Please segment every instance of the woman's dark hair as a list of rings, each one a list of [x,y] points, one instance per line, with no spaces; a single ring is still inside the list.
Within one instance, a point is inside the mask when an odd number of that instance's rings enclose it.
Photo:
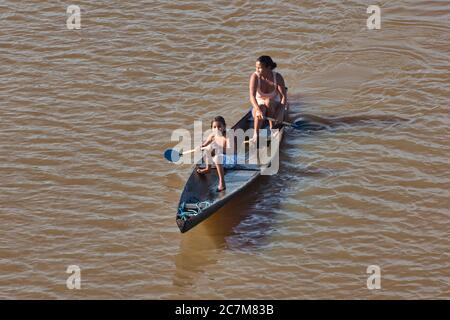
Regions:
[[[270,56],[262,55],[264,56],[260,56],[257,60],[258,61],[264,65],[266,67],[271,68],[269,69],[274,70],[277,66],[277,65],[272,59]]]
[[[226,126],[225,119],[221,116],[216,116],[211,122],[211,129],[212,127],[214,122],[218,122],[222,124],[225,130],[226,130]]]

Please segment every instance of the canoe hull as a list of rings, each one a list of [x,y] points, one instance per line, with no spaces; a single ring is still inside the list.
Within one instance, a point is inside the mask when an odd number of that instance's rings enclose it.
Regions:
[[[260,176],[260,171],[253,171],[252,175],[242,187],[238,189],[231,193],[229,193],[221,199],[217,201],[215,201],[212,205],[207,208],[203,210],[198,214],[186,220],[176,219],[177,224],[181,232],[184,233],[188,231],[200,223],[208,218],[216,212],[228,202],[236,196],[243,190],[247,187],[255,180]],[[217,185],[217,183],[214,183],[214,189]],[[215,190],[211,191],[215,193]],[[178,205],[180,206],[182,202]]]
[[[256,165],[239,165],[233,168],[225,170],[225,182],[227,189],[221,192],[216,192],[218,181],[217,171],[213,168],[208,174],[200,175],[196,172],[196,167],[195,165],[181,195],[176,218],[176,222],[181,232],[183,233],[188,231],[215,213],[229,201],[255,181],[261,174],[260,167]],[[234,125],[231,129],[241,129],[245,130],[253,126],[251,111],[250,111]],[[278,134],[281,142],[285,128],[281,128]]]

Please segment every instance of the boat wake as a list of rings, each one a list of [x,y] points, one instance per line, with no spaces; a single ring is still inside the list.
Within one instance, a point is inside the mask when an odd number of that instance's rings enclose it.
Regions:
[[[317,131],[335,128],[339,126],[346,126],[356,124],[383,123],[388,124],[392,124],[404,122],[409,120],[404,118],[392,116],[384,115],[364,115],[358,116],[336,117],[330,117],[328,118],[316,116],[317,115],[307,114],[298,113],[290,115],[291,119],[296,119],[293,121],[295,125],[299,126],[301,130],[306,131]]]

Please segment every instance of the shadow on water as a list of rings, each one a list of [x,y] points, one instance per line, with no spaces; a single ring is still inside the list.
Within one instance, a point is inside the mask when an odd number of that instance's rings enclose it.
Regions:
[[[174,279],[174,284],[181,286],[192,285],[199,274],[205,272],[209,267],[213,266],[229,247],[228,242],[235,234],[235,229],[240,223],[253,214],[252,211],[253,204],[257,201],[258,185],[262,178],[260,178],[253,185],[246,189],[245,193],[238,195],[209,218],[191,230],[182,235],[178,253],[175,258],[176,271]]]
[[[302,177],[327,175],[331,174],[327,170],[316,168],[300,168],[296,165],[291,165],[285,141],[280,148],[280,170],[276,176],[261,176],[243,192],[238,195],[212,216],[182,236],[178,253],[175,258],[176,270],[173,281],[176,286],[186,286],[193,285],[198,276],[216,263],[227,251],[252,252],[269,244],[270,236],[276,229],[279,218],[278,213],[288,194],[285,190],[292,178],[297,183]],[[305,128],[304,133],[311,131],[319,131],[346,125],[373,123],[396,123],[408,120],[402,118],[384,115],[376,116],[365,116],[333,117],[326,118],[313,115],[296,112],[295,109],[300,110],[300,104],[293,103],[291,108],[290,119],[294,121],[300,118]],[[294,130],[286,134],[290,135],[298,130]]]
[[[239,194],[209,218],[188,232],[182,235],[179,250],[175,258],[176,271],[173,280],[174,285],[183,287],[193,285],[198,276],[216,263],[227,251],[252,252],[265,246],[269,243],[270,235],[276,230],[278,219],[277,215],[286,196],[284,190],[291,177],[295,177],[297,183],[299,178],[307,176],[319,176],[328,175],[326,171],[310,167],[302,168],[285,165],[290,160],[287,152],[280,148],[280,172],[274,176],[261,176],[243,192]]]

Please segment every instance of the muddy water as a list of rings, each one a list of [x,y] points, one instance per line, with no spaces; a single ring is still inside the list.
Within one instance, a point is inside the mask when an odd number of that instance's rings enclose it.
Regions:
[[[362,298],[449,298],[450,145],[449,140],[449,31],[450,5],[445,1],[390,1],[381,3],[381,30],[368,30],[366,25],[368,1],[133,1],[76,1],[81,8],[81,30],[66,29],[66,3],[61,1],[6,1],[0,3],[0,298],[201,298],[238,299],[261,298]],[[223,114],[230,124],[238,120],[248,108],[248,82],[256,57],[262,54],[272,55],[287,83],[294,117],[303,113],[332,120],[345,117],[344,123],[310,135],[288,130],[282,146],[280,171],[277,176],[263,177],[214,216],[186,234],[180,234],[175,223],[176,204],[191,167],[172,165],[162,160],[163,150],[176,144],[170,140],[172,130],[181,127],[192,129],[194,120],[209,121],[214,115]],[[78,265],[81,269],[81,290],[66,289],[67,266]],[[367,290],[367,266],[378,265],[381,269],[381,290]],[[385,121],[398,117],[408,121]]]

